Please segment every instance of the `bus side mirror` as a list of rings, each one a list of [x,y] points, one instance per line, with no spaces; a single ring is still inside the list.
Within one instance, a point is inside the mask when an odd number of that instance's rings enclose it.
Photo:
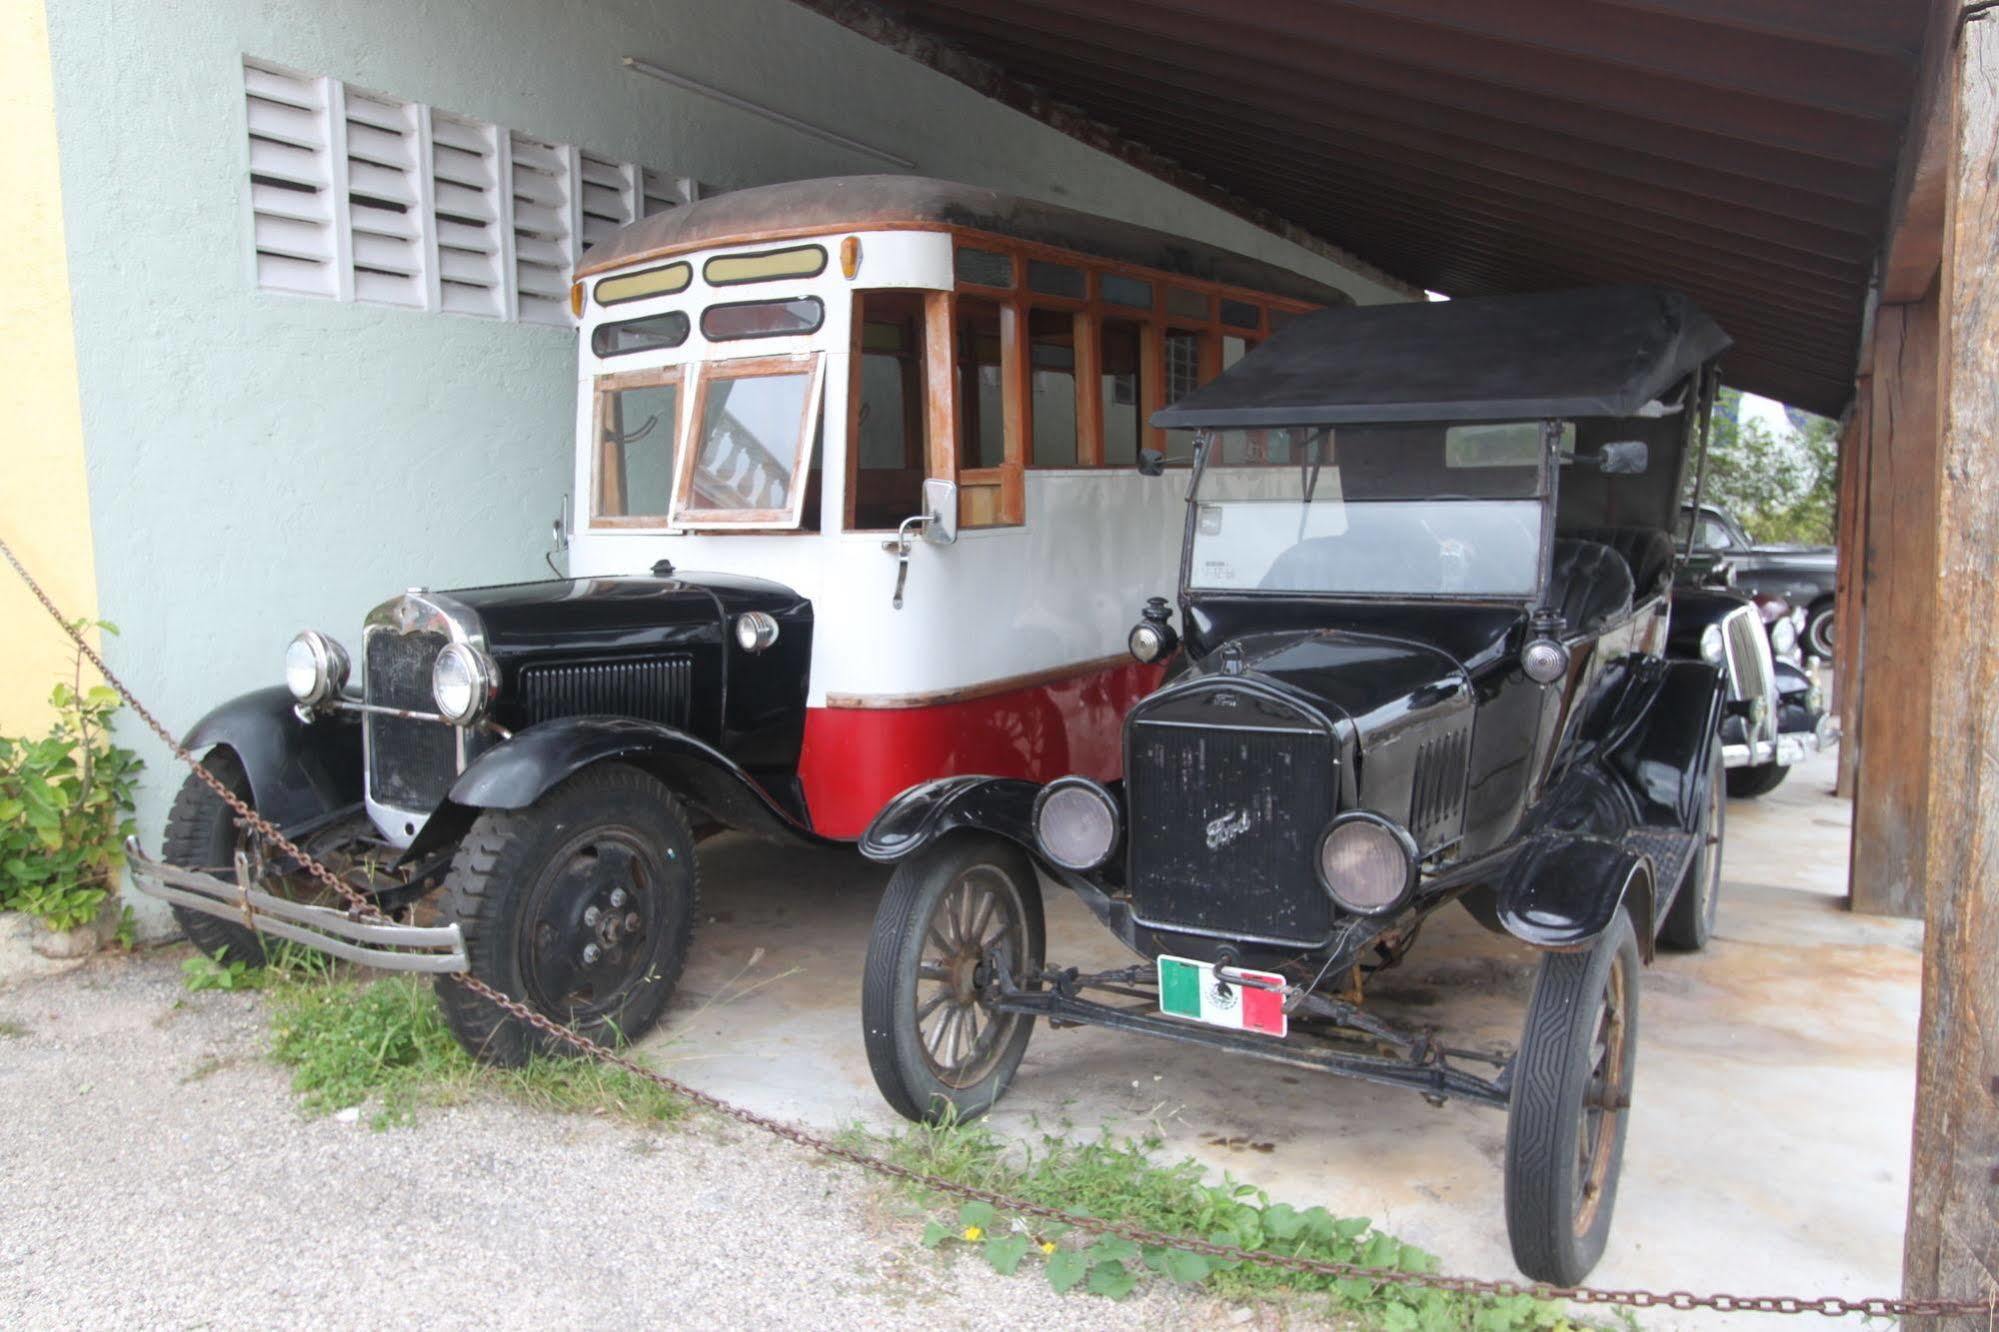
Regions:
[[[946,545],[955,543],[958,534],[959,508],[957,486],[952,480],[932,478],[923,482],[923,498],[925,514],[922,530],[923,538],[931,544]]]
[[[1165,456],[1162,451],[1150,449],[1141,449],[1138,455],[1136,469],[1142,476],[1155,477],[1162,475],[1165,467]]]

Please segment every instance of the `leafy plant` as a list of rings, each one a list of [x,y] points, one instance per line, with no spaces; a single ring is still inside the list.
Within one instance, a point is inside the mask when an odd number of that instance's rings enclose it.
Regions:
[[[369,1122],[378,1129],[410,1123],[421,1106],[457,1102],[481,1089],[492,1089],[539,1108],[557,1111],[605,1113],[642,1124],[672,1123],[685,1115],[684,1100],[623,1069],[586,1059],[540,1058],[515,1071],[480,1066],[462,1051],[442,1020],[428,984],[402,975],[361,984],[332,977],[322,958],[315,964],[293,964],[290,975],[268,978],[273,997],[272,1050],[277,1062],[293,1068],[293,1087],[310,1113],[323,1114],[370,1102],[376,1107]]]
[[[948,1222],[932,1218],[921,1233],[925,1247],[975,1250],[997,1271],[1008,1275],[1036,1263],[1052,1288],[1121,1299],[1146,1279],[1198,1285],[1231,1299],[1303,1294],[1326,1300],[1332,1311],[1376,1327],[1511,1332],[1581,1328],[1560,1306],[1527,1298],[1482,1299],[1397,1283],[1396,1276],[1437,1271],[1435,1257],[1376,1228],[1371,1220],[1272,1201],[1263,1190],[1227,1178],[1211,1183],[1205,1167],[1189,1159],[1165,1165],[1153,1159],[1161,1140],[1117,1141],[1108,1134],[1084,1143],[1046,1134],[1036,1143],[1012,1144],[983,1127],[947,1125],[911,1127],[885,1139],[854,1130],[848,1137],[909,1168],[1090,1218],[1128,1222],[1150,1230],[1266,1252],[1363,1265],[1378,1274],[1363,1278],[1334,1278],[1289,1272],[1164,1246],[1141,1246],[1114,1236],[1092,1236],[1032,1217],[1008,1215],[981,1201],[965,1202]]]
[[[256,990],[263,988],[266,980],[264,969],[239,960],[209,958],[206,954],[197,954],[181,963],[185,987],[191,992]]]
[[[71,681],[57,684],[49,697],[57,716],[47,736],[38,741],[0,736],[0,908],[28,912],[59,931],[92,922],[116,890],[124,837],[132,832],[133,793],[142,762],[134,753],[112,742],[110,726],[121,700],[109,686],[85,685],[81,652],[75,654]],[[117,632],[108,622],[79,621],[75,627]]]

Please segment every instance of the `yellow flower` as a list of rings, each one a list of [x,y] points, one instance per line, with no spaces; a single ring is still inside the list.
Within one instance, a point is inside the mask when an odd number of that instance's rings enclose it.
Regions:
[[[1040,1249],[1045,1255],[1052,1254],[1056,1251],[1057,1245],[1051,1241],[1045,1241],[1040,1244]]]
[[[982,1238],[984,1233],[983,1229],[976,1225],[965,1227],[962,1237],[967,1241],[976,1241]]]

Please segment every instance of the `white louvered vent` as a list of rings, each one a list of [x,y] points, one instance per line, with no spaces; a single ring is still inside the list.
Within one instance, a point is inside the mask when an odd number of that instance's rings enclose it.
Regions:
[[[274,290],[332,297],[342,295],[340,231],[336,224],[330,99],[340,85],[327,81],[245,62],[244,83],[257,285]]]
[[[506,208],[504,134],[496,127],[434,110],[430,115],[432,139],[431,168],[439,279],[439,308],[448,312],[500,318],[507,315],[508,283],[511,267],[511,226]]]
[[[345,94],[345,139],[354,299],[422,308],[427,304],[428,253],[426,195],[429,187],[422,168],[424,107],[347,89]]]
[[[251,207],[257,285],[262,289],[570,327],[569,284],[581,251],[623,225],[700,197],[698,182],[246,57],[243,64]]]
[[[582,244],[586,249],[638,217],[639,169],[630,164],[616,162],[588,152],[579,153],[581,184],[581,212]]]
[[[511,150],[514,265],[518,298],[516,315],[521,321],[565,325],[572,323],[568,308],[569,275],[577,260],[576,237],[579,226],[575,150],[516,133],[511,134]]]

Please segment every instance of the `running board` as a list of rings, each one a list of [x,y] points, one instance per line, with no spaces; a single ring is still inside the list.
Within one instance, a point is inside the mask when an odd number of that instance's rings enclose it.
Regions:
[[[430,973],[460,973],[469,971],[469,960],[458,923],[425,927],[354,919],[341,910],[295,902],[202,872],[152,860],[142,852],[135,837],[126,838],[125,851],[135,887],[144,894],[185,909],[197,911],[357,963],[381,969]],[[248,876],[239,859],[239,879]]]
[[[1277,1038],[1201,1025],[1148,1012],[1113,1007],[1077,997],[1066,997],[1054,990],[1014,991],[997,996],[991,1004],[994,1010],[1101,1027],[1209,1047],[1298,1068],[1384,1085],[1414,1089],[1437,1101],[1454,1095],[1503,1108],[1510,1102],[1508,1070],[1495,1079],[1484,1079],[1442,1062],[1441,1055],[1424,1062],[1337,1051],[1294,1043],[1292,1038]]]

